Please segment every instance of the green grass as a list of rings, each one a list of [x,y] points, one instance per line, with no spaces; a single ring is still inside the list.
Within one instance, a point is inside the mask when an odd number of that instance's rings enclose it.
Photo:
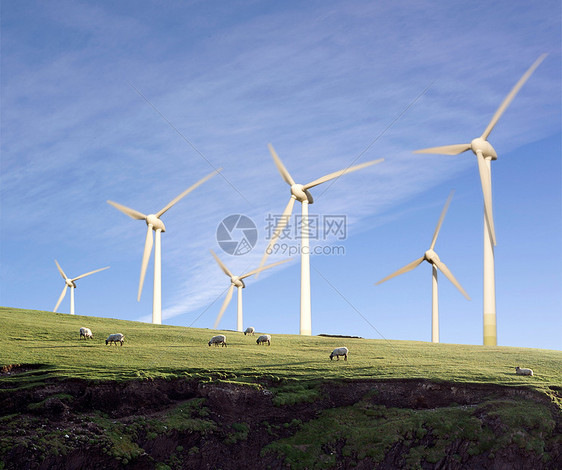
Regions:
[[[295,387],[295,379],[309,381],[364,379],[407,379],[416,378],[463,383],[491,383],[509,386],[524,386],[553,396],[552,388],[562,385],[562,351],[504,347],[493,347],[401,341],[307,337],[296,335],[273,335],[271,347],[257,346],[254,337],[231,331],[220,331],[227,336],[228,348],[207,347],[208,339],[218,332],[214,330],[151,324],[121,320],[0,307],[0,367],[16,364],[35,364],[38,368],[14,375],[0,374],[0,388],[13,382],[22,387],[40,384],[51,378],[80,378],[90,380],[117,380],[167,378],[177,377],[247,383],[265,381],[284,385],[275,398],[281,404],[316,398],[314,387]],[[329,361],[331,349],[344,345],[350,349],[349,361]],[[105,339],[110,333],[125,334],[124,346],[105,346]],[[517,365],[534,369],[535,377],[516,376],[514,370]],[[83,325],[93,330],[94,340],[79,340],[79,329]]]

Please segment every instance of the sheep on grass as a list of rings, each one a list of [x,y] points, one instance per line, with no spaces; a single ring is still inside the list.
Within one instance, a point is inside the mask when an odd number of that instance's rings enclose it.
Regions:
[[[80,338],[81,340],[83,336],[84,338],[85,339],[89,339],[87,338],[93,339],[93,335],[90,329],[85,327],[81,327],[80,330]]]
[[[515,369],[517,375],[520,375],[533,376],[533,370],[528,368],[521,368],[517,366]]]
[[[255,328],[253,327],[249,327],[244,331],[244,335],[254,335],[255,331]]]
[[[219,346],[219,344],[224,347],[226,347],[227,346],[226,341],[226,336],[224,335],[218,335],[213,337],[212,337],[208,344],[210,347],[212,343],[213,344],[217,347]]]
[[[270,345],[271,339],[271,335],[265,334],[267,335],[261,335],[256,341],[258,345],[267,343],[269,347]]]
[[[334,349],[330,355],[330,359],[333,360],[333,357],[337,357],[338,361],[340,356],[344,356],[344,360],[348,361],[347,360],[348,356],[348,348],[344,347],[340,347],[335,349]]]
[[[124,335],[120,333],[116,334],[112,334],[108,336],[105,342],[107,346],[110,343],[114,343],[115,345],[119,342],[121,345],[122,347],[124,340]]]

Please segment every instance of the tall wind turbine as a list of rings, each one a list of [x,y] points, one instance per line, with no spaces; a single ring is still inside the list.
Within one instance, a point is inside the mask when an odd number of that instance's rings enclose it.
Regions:
[[[412,270],[424,261],[426,261],[432,265],[432,342],[439,343],[439,325],[438,302],[438,289],[437,268],[441,271],[469,301],[471,299],[444,263],[440,259],[434,249],[439,232],[445,216],[453,196],[454,192],[452,190],[443,209],[435,230],[430,247],[422,257],[412,262],[376,283],[378,285],[394,277]]]
[[[496,241],[492,207],[491,161],[497,159],[497,153],[487,139],[489,135],[513,99],[531,75],[547,55],[543,53],[524,74],[499,106],[487,127],[481,136],[472,140],[471,143],[428,148],[415,151],[415,153],[427,153],[451,155],[456,155],[471,149],[477,158],[484,202],[484,261],[483,284],[483,345],[497,345],[495,286],[495,271],[494,248]]]
[[[267,269],[269,269],[291,260],[289,259],[283,260],[263,267],[255,269],[247,273],[240,276],[234,276],[222,262],[214,252],[210,250],[211,253],[222,270],[231,280],[231,284],[229,288],[225,299],[215,322],[214,327],[216,329],[232,297],[234,288],[235,286],[237,289],[238,310],[237,315],[237,331],[242,332],[243,330],[243,319],[242,296],[242,290],[245,286],[244,279]]]
[[[137,300],[140,301],[141,294],[145,276],[154,241],[152,231],[156,231],[154,269],[153,306],[152,319],[152,323],[157,324],[161,324],[162,320],[161,309],[161,233],[166,231],[164,224],[160,219],[163,214],[184,197],[198,187],[217,174],[221,169],[212,172],[187,189],[171,201],[162,209],[156,213],[147,215],[122,205],[109,200],[107,202],[125,214],[134,219],[139,220],[145,220],[148,227],[146,237],[141,267],[140,277]]]
[[[71,290],[71,305],[70,314],[75,315],[74,290],[77,287],[75,281],[95,273],[109,268],[109,266],[92,271],[81,275],[74,278],[68,278],[60,266],[56,259],[55,262],[58,269],[65,282],[65,285],[61,294],[53,311],[56,312],[66,293],[68,286]]]
[[[282,231],[287,224],[291,215],[295,201],[301,202],[302,207],[301,230],[301,293],[300,316],[300,335],[311,335],[311,301],[310,278],[310,255],[308,209],[308,205],[313,203],[313,199],[309,189],[326,182],[340,177],[345,174],[353,172],[384,161],[384,159],[375,160],[334,172],[306,184],[297,184],[283,164],[270,143],[269,149],[279,172],[284,180],[290,187],[291,195],[288,203],[280,219],[261,261],[260,268],[264,265],[271,249],[279,237]]]

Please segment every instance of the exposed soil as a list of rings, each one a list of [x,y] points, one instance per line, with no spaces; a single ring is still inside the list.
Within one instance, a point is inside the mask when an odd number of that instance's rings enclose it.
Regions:
[[[271,442],[294,434],[297,430],[289,424],[296,418],[303,423],[316,418],[323,410],[353,405],[369,394],[369,400],[379,405],[410,409],[435,409],[455,404],[461,407],[477,405],[496,399],[522,399],[542,404],[548,408],[555,422],[554,435],[562,435],[562,417],[558,408],[545,396],[529,389],[478,384],[433,383],[422,380],[356,381],[323,384],[315,401],[277,407],[273,401],[272,384],[264,383],[262,388],[223,382],[201,382],[182,380],[111,382],[94,384],[79,380],[61,381],[28,390],[0,389],[0,459],[0,469],[113,469],[122,468],[141,469],[164,468],[207,469],[276,469],[287,468],[282,457],[273,453],[261,454],[262,448]],[[549,439],[547,462],[539,454],[512,444],[491,456],[487,451],[474,456],[467,452],[467,443],[461,440],[451,442],[443,459],[436,463],[422,464],[423,468],[457,469],[562,469],[562,439]],[[343,454],[344,441],[335,442],[327,452],[336,456],[336,468],[381,469],[403,468],[408,442],[402,439],[389,449],[381,463],[368,458],[358,459]],[[167,423],[165,417],[181,404],[204,403],[191,414],[194,424],[187,428],[180,426],[159,427],[156,433],[155,423]],[[482,415],[490,428],[496,425],[498,435],[505,431],[500,423],[494,423],[492,418]],[[431,446],[433,437],[430,432],[421,441],[423,445]],[[202,423],[212,425],[211,429],[196,428]]]

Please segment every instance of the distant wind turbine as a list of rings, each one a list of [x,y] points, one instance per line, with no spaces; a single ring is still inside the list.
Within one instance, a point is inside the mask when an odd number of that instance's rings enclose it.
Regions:
[[[245,274],[238,276],[234,276],[231,272],[222,262],[214,252],[210,250],[211,253],[222,270],[230,279],[231,283],[220,311],[215,321],[214,328],[216,329],[224,313],[232,298],[234,287],[236,287],[238,292],[237,297],[238,304],[237,321],[237,331],[242,332],[243,330],[243,318],[242,295],[242,290],[245,286],[244,279],[265,270],[275,267],[288,261],[290,261],[290,259],[283,260],[263,267],[255,269]]]
[[[375,160],[331,173],[304,185],[295,183],[292,177],[281,161],[270,143],[269,149],[277,168],[285,182],[290,186],[291,194],[290,199],[280,219],[261,261],[260,268],[263,267],[274,245],[290,218],[295,201],[301,202],[302,207],[301,230],[301,293],[300,316],[300,335],[311,335],[311,299],[310,276],[310,253],[309,236],[308,205],[313,203],[313,199],[309,189],[326,182],[340,177],[345,174],[353,172],[384,161],[384,159]]]
[[[81,275],[74,278],[68,278],[60,266],[56,259],[55,262],[58,269],[65,282],[65,285],[54,309],[53,312],[56,312],[66,293],[68,286],[71,290],[71,305],[70,314],[75,315],[74,290],[77,287],[75,281],[95,273],[109,268],[109,266],[92,271]]]
[[[432,342],[439,343],[439,324],[438,301],[438,289],[437,268],[441,271],[469,301],[471,299],[444,263],[440,259],[434,249],[440,229],[454,193],[452,190],[443,209],[435,230],[430,247],[422,257],[412,262],[376,283],[378,285],[394,277],[412,270],[424,261],[429,262],[432,266]]]
[[[427,153],[451,155],[456,155],[471,149],[477,157],[479,171],[484,201],[484,262],[483,285],[483,345],[497,345],[495,286],[495,271],[494,248],[496,240],[492,209],[491,161],[497,159],[497,153],[487,139],[500,118],[521,88],[548,54],[542,54],[524,74],[499,106],[487,127],[481,136],[472,140],[471,143],[428,148],[415,151],[415,153]]]
[[[161,324],[162,320],[161,307],[161,233],[166,231],[164,224],[160,219],[161,216],[184,197],[218,173],[220,169],[212,172],[187,189],[171,201],[162,209],[155,214],[146,215],[135,210],[109,200],[107,202],[125,214],[134,219],[139,220],[145,220],[148,227],[146,237],[141,268],[137,300],[140,301],[145,276],[154,241],[152,231],[156,232],[155,254],[154,267],[154,281],[152,323],[157,324]]]

